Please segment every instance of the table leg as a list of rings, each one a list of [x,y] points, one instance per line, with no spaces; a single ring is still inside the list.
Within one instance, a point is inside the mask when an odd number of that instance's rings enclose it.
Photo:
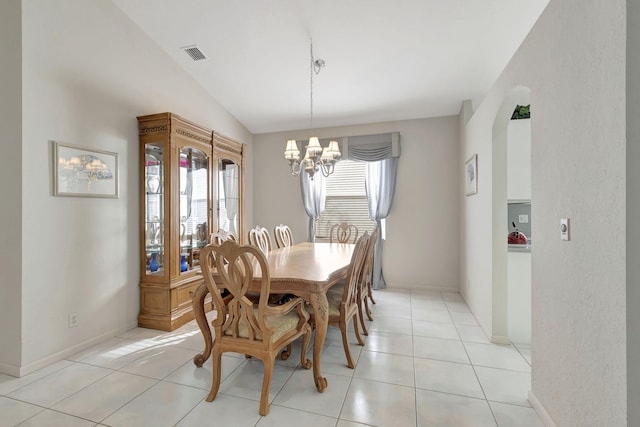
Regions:
[[[195,356],[193,360],[196,367],[201,367],[208,358],[210,357],[212,348],[212,339],[211,330],[207,320],[204,305],[205,299],[209,292],[205,283],[201,283],[197,288],[193,296],[192,305],[193,303],[193,310],[196,321],[200,328],[205,342],[205,347],[202,353]]]
[[[327,388],[327,379],[321,375],[321,365],[320,361],[328,326],[328,302],[326,294],[323,292],[310,293],[310,302],[313,308],[315,320],[315,337],[313,349],[313,372],[315,384],[318,391],[322,393]]]

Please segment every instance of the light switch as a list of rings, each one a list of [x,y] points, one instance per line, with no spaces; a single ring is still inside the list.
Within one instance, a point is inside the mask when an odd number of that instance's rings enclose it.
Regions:
[[[569,223],[569,219],[567,218],[562,218],[560,221],[561,240],[567,241],[571,240],[570,239],[569,230],[570,232]]]
[[[518,219],[519,223],[527,223],[529,222],[529,218],[527,214],[520,214]]]

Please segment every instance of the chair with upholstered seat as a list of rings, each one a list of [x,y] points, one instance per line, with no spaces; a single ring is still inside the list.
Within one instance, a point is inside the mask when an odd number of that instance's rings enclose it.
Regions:
[[[372,313],[368,304],[368,299],[371,299],[372,303],[374,303],[372,295],[372,279],[375,248],[377,240],[377,225],[368,240],[365,252],[365,259],[362,274],[359,280],[358,293],[359,318],[363,331],[364,335],[368,335],[368,331],[364,319],[364,313],[366,313],[369,321],[373,321]]]
[[[286,225],[280,224],[274,228],[274,235],[277,247],[281,248],[295,245],[294,244],[291,229]]]
[[[209,243],[211,244],[220,245],[225,241],[227,240],[238,241],[235,235],[232,233],[228,231],[223,229],[220,229],[216,232],[211,234],[210,236]]]
[[[362,271],[364,266],[366,246],[369,239],[369,235],[366,231],[357,241],[353,253],[345,281],[335,285],[327,291],[328,307],[328,324],[332,326],[337,327],[341,330],[342,340],[348,367],[353,369],[355,365],[352,358],[348,342],[347,330],[349,321],[353,320],[354,330],[359,345],[364,345],[364,342],[360,335],[358,325],[358,288]],[[311,315],[311,321],[313,324],[315,318],[313,308],[309,306],[308,310]]]
[[[217,316],[212,322],[214,329],[214,338],[212,350],[213,376],[211,389],[206,399],[209,402],[215,399],[221,382],[221,372],[222,354],[226,352],[243,353],[263,360],[264,371],[259,409],[260,415],[267,415],[269,411],[269,391],[276,354],[299,337],[303,336],[301,359],[301,365],[308,370],[312,364],[306,357],[307,348],[311,337],[311,328],[309,322],[309,315],[305,310],[302,298],[295,298],[282,305],[272,306],[268,304],[270,285],[269,267],[264,253],[255,246],[238,244],[232,241],[224,241],[221,246],[209,245],[201,250],[203,275],[208,290],[212,297]],[[257,303],[246,296],[250,284],[256,280],[260,281],[260,296]],[[222,290],[228,291],[227,297],[222,297]]]
[[[257,247],[265,254],[269,252],[272,248],[271,239],[268,231],[265,227],[257,226],[248,232],[248,240],[249,244]]]
[[[238,241],[235,235],[228,231],[223,229],[219,229],[216,233],[211,233],[209,240],[209,244],[214,245],[221,245],[224,241],[230,240],[236,242]],[[227,295],[227,291],[223,291],[223,297]]]
[[[256,226],[248,232],[248,240],[249,244],[258,248],[266,255],[272,248],[271,238],[267,229],[261,226]],[[269,298],[270,304],[281,304],[286,302],[295,296],[287,294],[272,294]],[[292,347],[290,344],[281,355],[281,360],[286,360],[291,353]]]
[[[331,227],[330,232],[330,243],[355,243],[358,237],[359,233],[357,226],[348,223],[342,222],[344,223],[335,224]]]

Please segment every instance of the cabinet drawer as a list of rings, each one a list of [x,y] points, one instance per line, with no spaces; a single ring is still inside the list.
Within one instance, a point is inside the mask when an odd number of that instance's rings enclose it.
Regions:
[[[177,288],[177,303],[179,309],[185,305],[192,305],[192,298],[197,288],[202,282],[194,282],[194,283]]]

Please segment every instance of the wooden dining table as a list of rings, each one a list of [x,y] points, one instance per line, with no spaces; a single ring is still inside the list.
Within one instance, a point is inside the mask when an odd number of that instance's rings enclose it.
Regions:
[[[312,305],[315,315],[315,338],[313,346],[313,371],[315,386],[320,393],[327,388],[327,380],[321,375],[321,355],[328,327],[328,311],[327,290],[346,276],[355,245],[342,243],[315,243],[305,242],[293,246],[271,250],[266,254],[271,281],[270,292],[276,294],[292,294],[300,297]],[[205,343],[204,351],[194,357],[194,362],[199,368],[211,355],[213,337],[205,312],[205,301],[209,291],[203,282],[197,289],[193,297],[193,307],[195,318],[202,332]],[[260,292],[260,282],[255,280],[250,291]]]

